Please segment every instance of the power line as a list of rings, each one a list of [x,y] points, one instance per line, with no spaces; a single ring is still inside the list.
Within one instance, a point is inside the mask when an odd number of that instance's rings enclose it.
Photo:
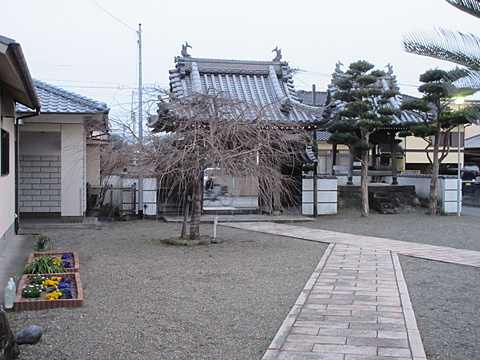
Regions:
[[[136,32],[136,33],[139,32],[135,29],[131,27],[127,24],[112,14],[107,10],[99,4],[94,0],[90,0],[99,7],[105,12],[113,18],[128,28]]]
[[[308,70],[301,69],[297,69],[298,72],[306,73],[308,74],[320,76],[325,77],[331,77],[331,74],[329,74],[317,72],[312,71]]]
[[[105,66],[83,65],[74,65],[62,64],[44,63],[30,62],[30,64],[44,65],[60,67],[64,67],[83,68],[87,68],[102,69],[121,70],[127,70],[132,71],[132,68],[124,68]]]

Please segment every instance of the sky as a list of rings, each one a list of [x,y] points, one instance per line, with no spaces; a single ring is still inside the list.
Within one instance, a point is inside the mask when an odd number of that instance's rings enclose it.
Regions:
[[[309,91],[314,83],[319,91],[326,90],[338,60],[344,64],[344,71],[353,61],[366,60],[382,70],[390,62],[402,93],[418,96],[419,75],[430,68],[450,69],[455,66],[450,63],[407,53],[402,48],[402,36],[416,30],[429,30],[440,27],[475,34],[478,27],[478,20],[448,4],[445,0],[404,0],[400,1],[378,0],[298,0],[294,1],[278,0],[201,0],[166,1],[162,0],[0,0],[2,15],[0,34],[15,40],[22,46],[32,77],[107,104],[111,108],[110,117],[127,121],[138,100],[138,25],[142,26],[142,70],[144,88],[168,88],[168,70],[174,68],[174,57],[180,55],[182,45],[186,40],[193,48],[188,50],[192,57],[207,58],[253,60],[272,60],[276,55],[271,51],[277,46],[282,50],[283,58],[293,68],[299,69],[294,78],[295,88]],[[153,93],[146,90],[146,97]],[[148,106],[145,111],[154,111]]]

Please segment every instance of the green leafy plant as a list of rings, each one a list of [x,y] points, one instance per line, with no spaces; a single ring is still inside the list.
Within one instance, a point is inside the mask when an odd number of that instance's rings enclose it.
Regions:
[[[440,216],[449,216],[449,214],[443,210],[441,209],[437,209],[436,212],[437,215]]]
[[[27,298],[39,298],[41,294],[45,291],[46,291],[46,287],[44,285],[40,284],[33,284],[29,285],[26,285],[22,290],[22,297]]]
[[[52,246],[53,242],[52,239],[47,236],[43,235],[39,235],[35,243],[35,251],[43,251],[48,249]]]
[[[44,276],[38,275],[34,275],[36,276],[32,276],[29,281],[29,284],[34,285],[43,285],[43,282],[48,279]]]
[[[22,274],[43,274],[60,273],[64,273],[66,270],[62,263],[61,259],[57,257],[49,255],[41,255],[43,256],[36,257],[26,264],[23,270]]]

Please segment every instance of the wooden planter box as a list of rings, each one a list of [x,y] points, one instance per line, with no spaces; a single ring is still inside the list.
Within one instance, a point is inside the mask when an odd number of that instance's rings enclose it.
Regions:
[[[68,307],[70,308],[83,306],[84,300],[83,290],[81,280],[78,272],[69,272],[71,273],[49,274],[43,274],[43,276],[56,276],[74,279],[77,298],[71,299],[56,299],[52,300],[42,299],[26,299],[22,298],[22,288],[27,284],[30,277],[35,276],[34,274],[27,274],[22,276],[18,284],[16,296],[14,302],[14,311],[39,310],[49,309],[61,307]]]
[[[72,268],[65,269],[66,272],[78,272],[79,270],[79,260],[77,252],[34,252],[29,254],[29,256],[27,260],[27,263],[31,261],[35,257],[39,257],[45,255],[61,257],[64,253],[71,255],[72,257]]]

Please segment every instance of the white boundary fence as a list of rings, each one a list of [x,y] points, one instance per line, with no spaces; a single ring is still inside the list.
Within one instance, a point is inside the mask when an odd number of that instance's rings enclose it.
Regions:
[[[317,211],[318,215],[332,215],[337,213],[337,180],[335,177],[327,176],[325,177],[319,177],[317,180]],[[313,178],[303,178],[302,183],[302,215],[314,215],[314,191],[313,187],[314,183]]]

